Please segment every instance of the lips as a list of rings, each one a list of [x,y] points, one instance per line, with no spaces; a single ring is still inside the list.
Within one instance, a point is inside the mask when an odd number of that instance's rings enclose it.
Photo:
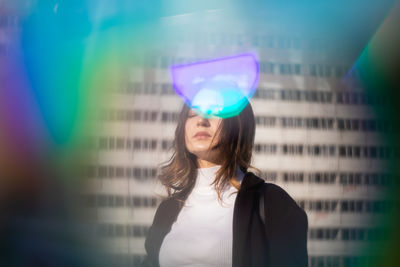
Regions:
[[[198,132],[192,137],[197,138],[204,138],[211,137],[211,136],[208,132],[204,131],[200,131]]]

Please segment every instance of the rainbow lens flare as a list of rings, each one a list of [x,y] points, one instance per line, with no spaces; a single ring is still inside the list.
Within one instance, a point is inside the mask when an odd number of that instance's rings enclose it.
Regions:
[[[249,53],[234,56],[188,64],[171,66],[172,83],[176,93],[183,99],[186,104],[204,117],[210,117],[214,116],[224,118],[228,118],[238,115],[246,106],[249,100],[255,92],[259,77],[259,71],[258,62],[255,55]]]

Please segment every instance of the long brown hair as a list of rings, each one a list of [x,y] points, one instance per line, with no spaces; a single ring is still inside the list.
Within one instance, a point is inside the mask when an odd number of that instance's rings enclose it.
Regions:
[[[221,193],[224,188],[230,184],[239,190],[240,184],[236,179],[237,166],[245,173],[250,166],[255,133],[255,124],[254,113],[249,102],[239,115],[222,120],[219,130],[220,137],[218,147],[222,160],[220,169],[216,172],[216,177],[213,183],[219,198],[221,201]],[[173,153],[170,159],[161,168],[159,178],[166,190],[169,196],[175,196],[179,200],[184,201],[193,188],[197,173],[197,157],[187,150],[185,142],[185,125],[190,110],[188,106],[184,105],[179,116],[172,149]]]

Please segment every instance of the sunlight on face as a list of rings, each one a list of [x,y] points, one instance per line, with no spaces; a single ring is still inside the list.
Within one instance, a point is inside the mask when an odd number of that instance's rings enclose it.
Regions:
[[[223,119],[215,117],[209,118],[205,118],[196,113],[194,110],[190,110],[185,125],[185,142],[187,150],[191,153],[195,155],[198,159],[212,162],[216,162],[218,155],[218,149],[215,148],[219,142],[219,127]]]

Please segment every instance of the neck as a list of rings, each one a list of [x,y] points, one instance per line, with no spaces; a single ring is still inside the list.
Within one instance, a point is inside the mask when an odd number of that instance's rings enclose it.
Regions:
[[[216,162],[210,161],[202,159],[199,159],[198,157],[197,162],[198,168],[207,168],[219,165],[221,165]]]

